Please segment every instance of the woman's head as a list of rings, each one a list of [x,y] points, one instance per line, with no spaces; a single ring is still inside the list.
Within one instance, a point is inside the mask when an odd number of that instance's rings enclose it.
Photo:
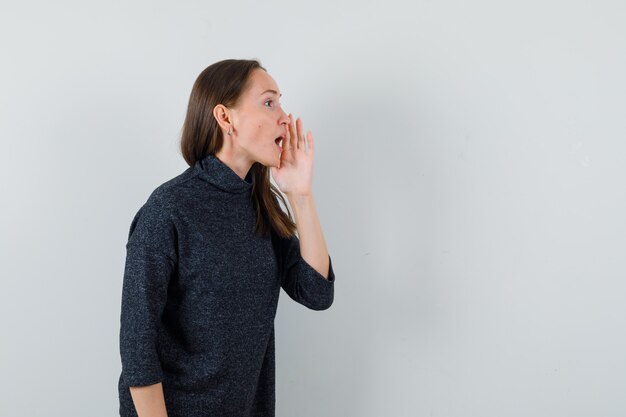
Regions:
[[[280,136],[286,134],[290,121],[280,104],[280,91],[276,83],[257,60],[227,59],[215,63],[202,70],[193,85],[182,130],[180,147],[183,157],[190,166],[210,154],[217,155],[224,161],[235,166],[243,178],[250,169],[252,176],[252,194],[257,213],[257,231],[264,233],[269,231],[270,226],[283,237],[293,236],[296,228],[290,213],[286,215],[278,205],[278,197],[288,207],[278,189],[270,183],[269,167],[279,165],[280,150],[275,141]]]
[[[267,167],[279,165],[280,150],[275,141],[280,136],[286,134],[290,120],[288,115],[283,111],[280,102],[281,93],[275,81],[256,60],[242,60],[228,59],[210,65],[197,78],[192,89],[181,141],[182,155],[190,166],[209,153],[227,155],[227,159],[235,159],[239,163],[249,167],[258,162]]]
[[[289,117],[283,110],[279,101],[282,94],[273,78],[264,70],[259,67],[251,71],[246,84],[235,104],[228,107],[222,104],[215,105],[212,113],[223,132],[230,132],[218,153],[226,157],[221,159],[236,159],[248,169],[254,162],[258,162],[266,166],[279,166],[281,150],[276,143],[277,137],[286,136],[289,121]]]

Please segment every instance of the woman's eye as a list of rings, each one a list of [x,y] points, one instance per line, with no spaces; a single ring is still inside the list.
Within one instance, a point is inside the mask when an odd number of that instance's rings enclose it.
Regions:
[[[265,104],[269,103],[267,102],[272,102],[273,104],[273,100],[271,99],[267,99],[269,100],[266,100]],[[282,103],[277,104],[280,106],[282,106]],[[272,107],[274,106],[269,106]]]

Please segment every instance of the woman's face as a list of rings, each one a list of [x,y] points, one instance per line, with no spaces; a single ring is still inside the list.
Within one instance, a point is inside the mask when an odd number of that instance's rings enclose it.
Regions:
[[[281,151],[275,140],[280,136],[285,136],[290,122],[289,115],[284,112],[279,101],[281,94],[276,83],[268,73],[261,69],[255,69],[250,75],[248,88],[241,94],[237,107],[229,107],[230,125],[232,129],[232,136],[227,135],[228,127],[224,128],[224,147],[229,146],[233,148],[227,150],[231,155],[235,153],[248,159],[252,165],[256,160],[266,166],[279,166]]]

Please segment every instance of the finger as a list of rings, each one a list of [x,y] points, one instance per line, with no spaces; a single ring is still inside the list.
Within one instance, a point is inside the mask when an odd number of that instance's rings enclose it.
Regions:
[[[304,149],[304,138],[302,125],[302,121],[299,117],[296,122],[297,130],[297,148],[300,149]]]
[[[296,135],[295,139],[296,139],[294,144],[297,150],[299,143],[299,137],[300,133],[301,123],[299,118],[298,117],[295,121],[296,131]]]
[[[310,155],[313,155],[315,149],[314,144],[313,136],[311,130],[309,130],[308,135],[308,150]]]
[[[288,150],[292,153],[296,146],[296,136],[295,121],[292,117],[291,120],[289,127],[289,131],[290,135],[288,142]]]
[[[291,128],[290,124],[291,120],[291,114],[289,114],[289,121],[287,124],[287,129],[285,137],[283,141],[283,151],[281,155],[281,160],[286,160],[287,158],[290,147],[290,142],[292,134],[291,133]]]

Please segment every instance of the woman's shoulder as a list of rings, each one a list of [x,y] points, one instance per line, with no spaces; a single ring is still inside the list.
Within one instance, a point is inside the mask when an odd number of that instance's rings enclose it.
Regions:
[[[158,206],[163,209],[173,208],[185,201],[185,196],[189,194],[190,191],[193,192],[197,185],[197,179],[198,173],[192,167],[188,167],[184,172],[160,184],[151,192],[146,202],[146,205]]]

